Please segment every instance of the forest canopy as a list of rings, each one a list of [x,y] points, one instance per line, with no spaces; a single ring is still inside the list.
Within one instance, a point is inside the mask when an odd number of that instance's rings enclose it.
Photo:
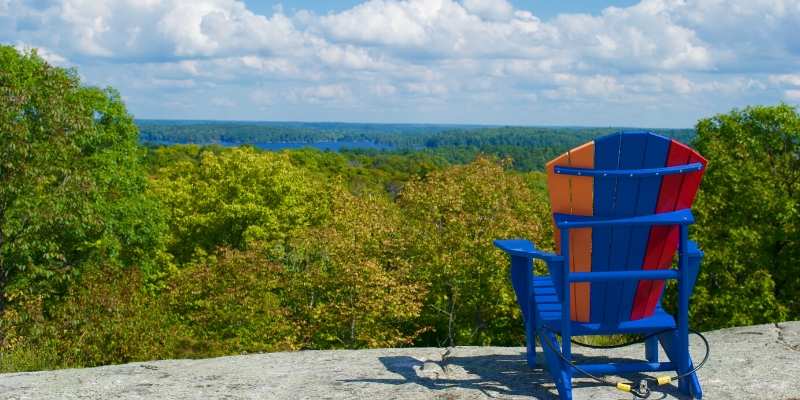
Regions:
[[[491,245],[494,238],[526,237],[545,250],[553,250],[551,218],[542,166],[547,159],[608,129],[451,126],[435,132],[423,125],[374,132],[372,125],[344,133],[336,124],[245,125],[225,133],[213,122],[199,126],[150,122],[138,129],[116,90],[83,86],[76,71],[50,66],[37,55],[0,45],[0,371],[90,366],[160,358],[197,357],[264,351],[402,346],[521,345],[524,341],[522,322],[508,277],[508,259]],[[694,130],[664,132],[690,143],[711,160],[694,209],[699,221],[690,232],[706,254],[692,304],[692,325],[699,330],[800,318],[800,114],[790,105],[748,107],[700,120]],[[143,146],[140,139],[210,143],[231,139],[243,140],[382,140],[398,147],[391,150],[328,152],[306,149],[267,152],[248,146],[195,145]],[[665,307],[675,300],[668,292]]]

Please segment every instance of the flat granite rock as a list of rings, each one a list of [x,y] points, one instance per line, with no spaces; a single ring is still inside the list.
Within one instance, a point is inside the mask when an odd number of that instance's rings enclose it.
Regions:
[[[198,360],[164,360],[93,368],[7,374],[0,375],[0,399],[360,399],[556,399],[554,385],[542,370],[527,368],[522,348],[494,347],[457,347],[452,349],[420,348],[290,352],[247,355]],[[711,331],[706,334],[712,346],[710,360],[698,374],[707,399],[741,399],[800,400],[800,321]],[[631,399],[630,395],[586,379],[574,379],[574,398],[579,399]],[[575,347],[576,359],[603,361],[609,359],[641,358],[645,352],[642,344],[611,351],[593,350]],[[679,399],[675,385],[658,387],[650,399]],[[693,337],[692,349],[695,359],[702,356],[702,343]],[[641,375],[623,376],[628,380],[638,381]]]

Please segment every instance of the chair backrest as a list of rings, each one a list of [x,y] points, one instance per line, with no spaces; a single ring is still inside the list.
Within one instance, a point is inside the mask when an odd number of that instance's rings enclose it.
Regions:
[[[690,208],[705,170],[706,160],[695,151],[681,143],[650,132],[623,132],[605,136],[575,148],[547,163],[548,186],[553,213],[615,218],[649,215]],[[632,227],[601,227],[574,229],[569,232],[569,262],[571,272],[587,272],[661,269],[670,268],[678,245],[679,228],[675,226],[636,226]],[[639,319],[652,315],[663,291],[663,281],[633,281],[583,282],[571,284],[571,319],[575,321],[610,324]],[[688,165],[693,163],[702,163],[701,170],[664,175],[660,174],[644,174],[629,177],[618,170],[636,170]],[[557,172],[555,166],[594,170],[582,176]],[[561,253],[560,232],[555,228],[557,252]]]

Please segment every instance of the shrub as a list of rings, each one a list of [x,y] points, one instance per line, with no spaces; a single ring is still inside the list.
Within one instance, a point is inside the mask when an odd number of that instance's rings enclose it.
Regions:
[[[243,251],[223,248],[211,255],[198,257],[169,279],[167,298],[171,312],[182,328],[189,334],[179,350],[183,356],[202,357],[247,352],[290,350],[298,348],[298,330],[282,304],[281,293],[285,285],[281,266],[271,262],[261,253],[253,250]]]
[[[403,217],[396,206],[383,195],[369,192],[356,196],[338,187],[333,192],[331,219],[325,225],[307,231],[293,242],[294,252],[287,266],[292,277],[287,297],[305,335],[304,341],[312,348],[336,348],[387,347],[409,344],[421,330],[414,324],[419,315],[427,284],[417,278],[415,268],[405,253],[409,239],[405,234]]]
[[[552,239],[547,201],[541,194],[533,192],[519,175],[505,171],[506,165],[482,157],[469,164],[431,173],[424,179],[411,180],[400,194],[399,203],[403,210],[411,249],[406,261],[414,266],[416,277],[430,286],[421,320],[423,324],[434,328],[423,339],[423,343],[438,345],[452,343],[460,345],[517,344],[522,342],[522,324],[514,294],[508,279],[508,260],[504,254],[493,247],[493,239],[521,237],[532,240],[539,248],[548,249],[552,247]]]
[[[3,336],[0,370],[6,371],[72,367],[84,367],[172,357],[185,333],[174,325],[164,304],[144,289],[141,273],[134,269],[98,268],[87,272],[69,291],[61,303],[53,307],[45,307],[42,296],[26,298],[24,302],[16,303],[3,314],[1,323]]]

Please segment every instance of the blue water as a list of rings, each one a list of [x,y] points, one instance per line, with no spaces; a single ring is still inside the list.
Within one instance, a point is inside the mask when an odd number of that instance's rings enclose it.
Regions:
[[[251,145],[262,150],[277,151],[288,149],[314,148],[324,151],[339,151],[345,149],[365,149],[390,150],[394,148],[393,145],[377,143],[369,141],[337,141],[315,142],[270,142],[242,143],[226,141],[220,141],[212,143],[204,143],[199,145],[214,144],[229,147],[235,147],[245,145]],[[163,145],[188,144],[176,142],[159,140],[161,141],[147,141],[143,143]]]

